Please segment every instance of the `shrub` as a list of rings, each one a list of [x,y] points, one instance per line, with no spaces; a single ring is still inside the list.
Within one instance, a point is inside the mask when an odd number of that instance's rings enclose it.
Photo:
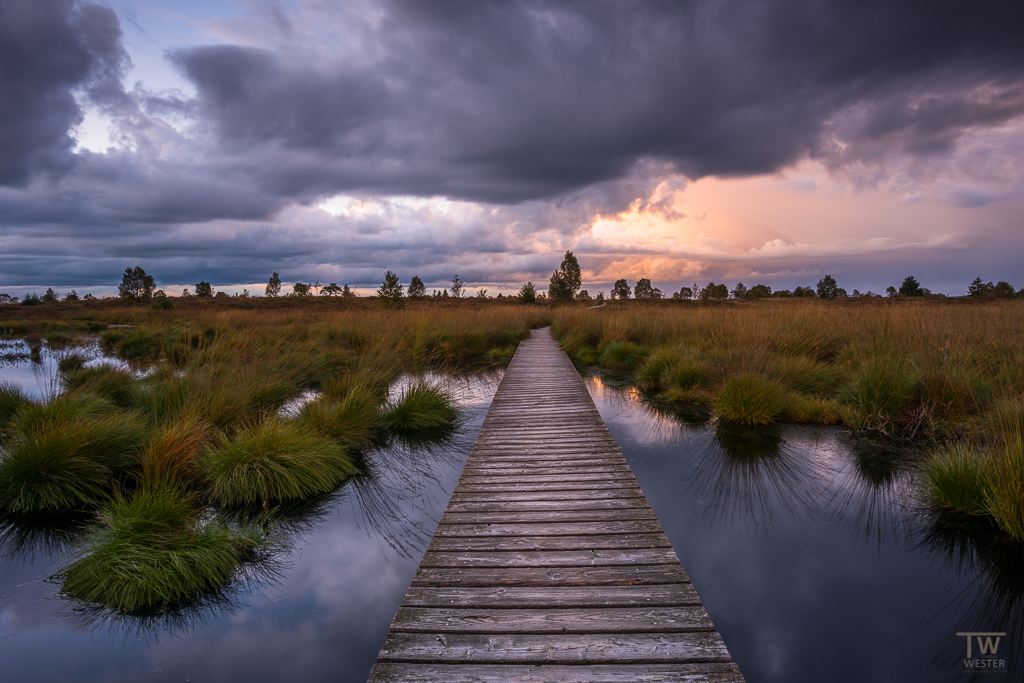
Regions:
[[[70,565],[55,575],[65,595],[90,603],[98,603],[119,611],[130,613],[175,605],[200,592],[217,589],[230,579],[239,563],[262,541],[256,531],[236,531],[210,521],[202,521],[189,499],[179,492],[169,489],[141,489],[128,496],[117,496],[101,514],[99,529],[86,539]]]
[[[209,495],[217,502],[228,505],[245,505],[269,501],[280,501],[302,498],[329,491],[357,471],[343,446],[317,432],[307,424],[271,416],[260,421],[243,426],[230,438],[223,434],[206,452],[201,461],[201,466],[208,485]]]
[[[715,403],[716,412],[723,421],[749,425],[760,424],[770,424],[787,407],[782,389],[776,384],[757,375],[748,374],[730,378],[723,383],[718,393],[718,397]]]

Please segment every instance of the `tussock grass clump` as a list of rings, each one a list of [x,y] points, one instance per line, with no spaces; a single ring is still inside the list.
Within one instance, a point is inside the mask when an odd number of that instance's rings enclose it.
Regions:
[[[63,372],[63,382],[66,390],[91,393],[120,407],[130,407],[134,404],[137,392],[136,381],[131,371],[105,364],[101,364],[90,367],[84,367]]]
[[[632,371],[639,367],[647,355],[647,350],[636,344],[624,341],[615,340],[607,343],[602,350],[598,359],[599,364],[610,369]]]
[[[212,436],[212,427],[199,415],[191,414],[159,427],[152,433],[140,456],[141,468],[141,479],[144,485],[169,484],[185,489],[192,487],[200,472],[199,460]]]
[[[766,374],[769,378],[777,382],[789,391],[822,396],[832,394],[845,378],[845,374],[840,368],[813,360],[802,356],[784,356],[771,359],[768,363]]]
[[[928,492],[932,500],[936,505],[971,515],[981,515],[989,512],[986,497],[986,471],[991,465],[990,458],[964,443],[955,443],[937,453],[924,463],[922,470]]]
[[[384,428],[396,432],[406,432],[444,428],[452,426],[458,417],[458,411],[453,397],[441,388],[424,383],[417,383],[405,389],[399,397],[387,405],[381,415],[380,422]]]
[[[839,408],[835,402],[827,399],[803,396],[798,394],[791,394],[786,401],[786,407],[783,414],[786,420],[796,423],[809,424],[835,425],[840,424],[842,419]]]
[[[59,511],[99,502],[105,499],[117,481],[137,464],[137,454],[144,437],[143,428],[130,413],[112,411],[110,404],[92,396],[64,395],[44,404],[29,403],[22,407],[13,423],[9,440],[0,458],[0,505],[13,512]]]
[[[859,369],[842,395],[843,402],[854,409],[865,426],[891,432],[911,419],[910,413],[919,403],[918,390],[922,374],[912,362],[891,355],[869,360]]]
[[[302,498],[329,491],[357,471],[344,446],[322,435],[310,426],[299,421],[290,421],[274,416],[268,416],[258,422],[246,425],[237,430],[231,438],[223,434],[207,450],[200,462],[211,499],[225,505],[246,505],[269,501],[283,501]]]
[[[378,406],[375,390],[364,387],[349,387],[347,393],[341,399],[324,397],[307,403],[300,410],[298,418],[319,432],[352,449],[359,449],[372,442],[376,429]]]
[[[85,367],[86,362],[86,358],[82,355],[78,353],[71,353],[59,359],[57,364],[58,372],[62,375],[79,370]]]
[[[90,603],[98,603],[120,612],[137,613],[179,603],[200,592],[219,588],[230,579],[239,563],[261,543],[256,531],[236,531],[212,522],[202,522],[190,499],[174,489],[144,489],[117,498],[102,512],[98,529],[87,538],[71,563],[54,577],[61,583],[63,594]]]
[[[1018,541],[1024,541],[1024,437],[1019,431],[1006,439],[985,478],[985,498],[989,511],[1000,527]]]
[[[649,355],[642,363],[637,370],[636,375],[637,382],[643,387],[649,389],[657,389],[667,385],[666,374],[682,363],[681,353],[673,349],[667,348],[659,348]]]
[[[786,401],[783,390],[776,383],[754,374],[732,376],[721,385],[715,405],[716,412],[722,421],[747,425],[770,424],[786,409]]]
[[[163,340],[160,334],[143,330],[135,330],[116,343],[115,348],[116,353],[119,357],[129,361],[146,362],[158,360],[162,354]]]
[[[0,381],[0,431],[4,430],[13,419],[18,412],[30,400],[19,386],[7,381]]]

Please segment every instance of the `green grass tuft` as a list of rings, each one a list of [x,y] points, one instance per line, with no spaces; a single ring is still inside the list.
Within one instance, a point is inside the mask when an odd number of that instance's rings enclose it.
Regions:
[[[242,427],[230,438],[224,434],[208,449],[201,461],[201,467],[206,478],[210,497],[219,503],[227,505],[245,505],[302,498],[329,491],[357,471],[344,446],[320,434],[310,426],[299,421],[290,421],[274,416],[268,416],[262,420]]]
[[[911,362],[890,356],[869,360],[857,372],[842,396],[842,401],[859,415],[865,426],[878,428],[886,431],[905,423],[910,417],[910,413],[919,403],[918,390],[922,374]]]
[[[722,421],[748,425],[772,423],[786,409],[786,401],[783,390],[777,384],[757,375],[748,374],[729,378],[720,387],[715,405],[716,412]]]
[[[132,372],[106,364],[101,364],[63,372],[63,382],[66,389],[72,391],[90,393],[109,401],[117,406],[125,408],[134,405],[137,392],[136,381]]]
[[[647,355],[647,350],[638,345],[628,342],[615,340],[608,343],[603,349],[598,360],[601,365],[610,369],[632,371],[639,367]]]
[[[994,460],[993,465],[985,474],[985,499],[990,513],[1001,528],[1017,541],[1024,541],[1024,438],[1019,431],[1006,438],[1000,452]]]
[[[458,410],[452,396],[441,388],[423,383],[418,383],[407,388],[398,399],[388,404],[381,415],[380,422],[385,429],[397,432],[407,432],[451,427],[458,417]]]
[[[354,386],[348,388],[347,393],[341,399],[324,397],[305,404],[300,411],[298,419],[323,434],[351,449],[359,449],[372,442],[376,429],[378,406],[375,390],[364,387]]]
[[[950,446],[934,455],[923,464],[922,472],[929,495],[936,505],[971,515],[982,515],[987,513],[985,470],[991,466],[990,458],[964,443],[958,443]]]
[[[22,389],[17,385],[7,381],[0,381],[0,431],[3,431],[14,419],[20,409],[30,401]]]
[[[137,465],[137,454],[144,437],[143,429],[130,413],[112,412],[110,404],[94,397],[78,395],[64,395],[44,404],[29,403],[22,407],[12,425],[10,437],[0,460],[0,505],[12,512],[59,511],[99,502],[105,499],[118,479]]]
[[[681,364],[682,360],[680,355],[676,350],[667,348],[660,348],[651,353],[641,364],[636,373],[637,382],[646,389],[660,389],[667,385],[666,376],[668,372]]]
[[[117,496],[101,515],[99,528],[85,540],[73,561],[54,577],[60,582],[65,595],[90,603],[98,603],[120,612],[137,613],[179,603],[200,592],[219,588],[230,579],[239,563],[261,542],[256,532],[236,531],[212,522],[202,522],[189,499],[175,489],[141,489],[128,496]]]

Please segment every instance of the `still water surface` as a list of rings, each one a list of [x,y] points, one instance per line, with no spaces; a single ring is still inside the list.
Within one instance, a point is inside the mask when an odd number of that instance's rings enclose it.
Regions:
[[[1001,647],[1011,673],[998,680],[1024,679],[1021,620],[1024,591],[1022,552],[986,532],[939,520],[917,502],[912,456],[862,442],[831,428],[784,427],[731,432],[691,417],[658,412],[633,391],[592,375],[586,381],[600,411],[641,484],[729,648],[749,681],[967,681],[961,669],[965,646],[957,631],[1008,631]],[[140,621],[91,612],[61,600],[46,578],[74,539],[73,534],[12,524],[0,525],[0,655],[4,680],[37,681],[364,681],[459,475],[501,376],[448,377],[466,416],[459,435],[445,444],[416,448],[395,443],[367,454],[367,473],[290,517],[279,556],[221,595],[172,618]],[[40,396],[52,385],[52,362],[44,348],[34,372],[24,361],[0,367],[0,379],[10,378]]]

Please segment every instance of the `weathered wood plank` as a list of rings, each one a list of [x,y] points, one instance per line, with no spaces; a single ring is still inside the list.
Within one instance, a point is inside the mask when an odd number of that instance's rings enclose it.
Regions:
[[[391,625],[392,631],[451,633],[667,633],[714,630],[713,624],[702,606],[600,608],[526,609],[490,610],[484,609],[418,608],[404,606],[399,608]]]
[[[378,662],[367,683],[506,683],[511,680],[526,683],[643,683],[651,682],[666,683],[742,683],[743,679],[734,663],[616,664],[581,667],[576,665],[521,665],[515,664],[493,665]]]
[[[421,562],[421,567],[570,567],[624,565],[629,566],[670,564],[679,562],[675,552],[670,548],[655,548],[639,549],[598,550],[500,551],[481,552],[477,551],[443,551],[427,550]]]
[[[564,502],[573,501],[624,500],[638,498],[642,500],[647,504],[641,489],[637,486],[624,486],[609,490],[583,490],[561,491],[555,496],[548,495],[543,492],[526,491],[457,491],[451,496],[451,501],[460,502],[535,501],[540,502],[555,500]]]
[[[681,565],[677,563],[668,565],[553,567],[483,567],[450,568],[446,567],[421,567],[412,580],[412,585],[429,586],[468,586],[479,587],[502,586],[609,586],[669,584],[689,581]]]
[[[680,606],[701,604],[695,589],[688,583],[642,586],[527,587],[443,587],[411,586],[402,604],[409,606],[496,608],[554,608],[558,607],[593,608],[637,606]]]
[[[441,635],[395,632],[389,634],[381,648],[380,658],[391,661],[451,663],[564,663],[587,664],[664,662],[696,663],[730,661],[730,656],[720,636],[715,631],[688,633],[638,634],[572,634],[568,635],[498,634],[447,634]]]
[[[622,521],[563,523],[535,523],[447,524],[439,524],[435,532],[435,536],[445,537],[460,536],[478,537],[495,536],[565,536],[649,533],[656,533],[662,531],[660,524],[655,520],[627,520]]]
[[[600,534],[584,536],[561,536],[463,537],[440,537],[435,535],[430,544],[428,550],[477,551],[498,551],[521,550],[526,551],[640,549],[663,547],[670,547],[670,542],[663,532],[640,534]]]
[[[612,521],[620,521],[644,519],[657,519],[650,507],[607,509],[515,511],[508,510],[485,512],[472,512],[466,513],[453,511],[445,512],[441,519],[442,524],[520,523]]]
[[[451,501],[447,509],[449,513],[521,512],[529,511],[612,510],[638,508],[644,509],[649,507],[646,500],[640,497],[617,499],[583,500],[576,499],[570,500],[468,501],[464,502],[456,501]]]

